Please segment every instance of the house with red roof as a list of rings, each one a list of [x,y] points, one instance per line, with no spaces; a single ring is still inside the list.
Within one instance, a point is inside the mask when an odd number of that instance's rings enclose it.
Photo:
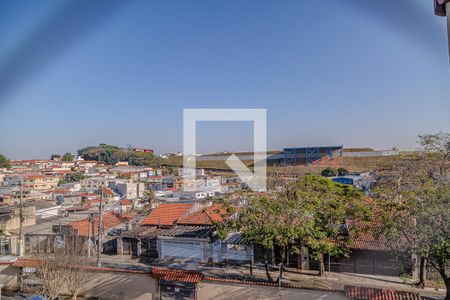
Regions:
[[[140,226],[122,233],[117,239],[117,253],[121,255],[141,256],[151,258],[158,258],[157,246],[157,236],[163,232],[168,230],[174,226],[179,219],[195,209],[195,204],[177,203],[162,203],[156,208],[140,222]],[[127,200],[121,200],[123,204],[127,205],[132,202],[126,199]]]
[[[195,262],[211,262],[220,263],[224,262],[231,263],[247,263],[251,261],[253,248],[249,245],[245,244],[239,233],[232,233],[223,241],[219,239],[216,231],[215,224],[223,221],[232,215],[233,211],[220,204],[213,205],[186,215],[178,219],[175,226],[161,233],[157,237],[158,257],[162,260],[175,260]]]
[[[92,217],[70,222],[66,224],[62,225],[54,225],[52,229],[53,233],[59,234],[72,235],[86,236],[98,233],[99,218],[98,214]],[[105,233],[114,228],[125,225],[133,218],[132,216],[115,212],[110,211],[103,213],[103,227]]]
[[[141,226],[122,233],[118,245],[118,253],[135,256],[142,256],[152,258],[159,258],[163,260],[170,259],[186,259],[196,261],[206,261],[211,260],[213,256],[219,261],[221,244],[219,241],[216,246],[218,254],[213,254],[212,247],[217,238],[215,231],[215,222],[221,222],[228,213],[223,207],[217,206],[202,208],[194,204],[182,203],[162,203],[141,221]]]
[[[157,207],[146,217],[141,221],[141,225],[149,226],[153,226],[169,228],[173,226],[179,219],[186,215],[194,209],[194,205],[190,203],[162,203]]]
[[[402,253],[405,248],[401,246],[407,244],[407,240],[401,239],[395,242],[389,240],[383,235],[378,233],[379,226],[375,223],[363,224],[355,224],[352,220],[347,220],[345,227],[347,232],[346,234],[350,241],[350,254],[346,257],[331,257],[329,266],[333,272],[348,272],[364,274],[379,275],[397,276],[403,273],[413,273],[416,263],[410,253]]]
[[[123,200],[119,200],[120,211],[121,213],[125,213],[130,211],[132,210],[134,206],[133,207],[133,202],[127,199],[121,199]]]

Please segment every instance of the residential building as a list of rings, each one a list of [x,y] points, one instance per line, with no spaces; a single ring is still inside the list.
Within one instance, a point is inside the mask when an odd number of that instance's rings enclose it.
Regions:
[[[20,209],[19,205],[11,205],[4,207],[0,207],[0,230],[7,232],[11,230],[18,229],[20,226]],[[22,209],[23,220],[22,225],[25,226],[36,225],[36,216],[35,212],[36,210],[34,205],[26,203],[27,204],[23,204]]]
[[[70,222],[66,224],[53,226],[53,233],[69,235],[74,235],[87,236],[93,233],[95,234],[98,233],[99,216],[97,214],[92,218],[87,218],[75,221]],[[105,234],[110,230],[124,225],[129,222],[132,218],[128,215],[121,214],[116,212],[109,211],[103,214],[103,226]],[[98,224],[96,226],[92,224]]]
[[[36,190],[47,190],[52,189],[58,186],[59,181],[59,177],[40,175],[30,175],[32,176],[27,176],[22,178],[22,183],[23,189]]]
[[[196,209],[196,207],[194,204],[186,203],[169,203],[165,204],[161,204],[156,208],[147,216],[141,221],[141,224],[147,226],[156,226],[165,228],[169,228],[175,224],[177,220],[186,215],[190,212]]]
[[[57,204],[53,201],[49,201],[38,200],[31,202],[35,205],[36,211],[35,210],[36,218],[37,219],[46,219],[48,218],[60,216],[62,213],[62,206]]]
[[[113,188],[123,197],[125,197],[129,199],[134,199],[145,196],[144,195],[145,188],[145,184],[141,182],[134,182],[130,180],[125,180],[121,181],[116,181],[110,186]]]
[[[121,213],[125,213],[131,211],[133,208],[133,204],[130,200],[126,199],[121,199],[123,200],[119,200],[120,211]]]
[[[107,179],[104,177],[88,177],[90,178],[86,178],[80,181],[81,188],[85,190],[99,190],[99,189],[107,186]]]
[[[220,240],[216,233],[214,223],[223,221],[225,217],[229,217],[228,212],[220,205],[214,205],[181,217],[172,228],[159,234],[157,238],[158,256],[161,260],[178,260],[194,262],[236,263],[240,264],[245,263],[251,263],[253,255],[253,249],[251,245],[245,243],[239,232],[230,233],[224,241]]]

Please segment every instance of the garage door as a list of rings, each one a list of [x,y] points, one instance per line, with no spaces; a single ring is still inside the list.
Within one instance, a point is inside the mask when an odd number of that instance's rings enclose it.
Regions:
[[[201,261],[203,256],[203,249],[201,243],[189,242],[180,242],[166,241],[162,241],[161,246],[161,257],[164,259],[177,259],[195,261]]]

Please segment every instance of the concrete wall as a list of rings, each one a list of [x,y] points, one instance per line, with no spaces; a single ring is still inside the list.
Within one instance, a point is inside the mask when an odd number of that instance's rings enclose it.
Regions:
[[[280,299],[278,288],[274,287],[251,285],[224,284],[220,283],[203,282],[198,285],[197,300],[206,300],[213,299],[217,300],[224,299],[228,300],[241,299]],[[343,293],[317,291],[302,289],[289,289],[283,288],[281,291],[282,299],[287,300],[295,300],[299,299],[306,300],[313,300],[317,299],[326,300],[348,300]]]
[[[164,260],[178,260],[196,262],[206,262],[212,258],[212,245],[205,239],[176,238],[168,237],[162,238],[157,238],[157,247],[158,251],[159,259]]]
[[[2,224],[0,224],[0,230],[7,231],[18,229],[20,226],[20,222],[19,213],[20,209],[18,206],[12,208],[8,211],[3,213],[8,214],[12,215],[11,216],[9,220]],[[23,211],[24,219],[23,226],[31,226],[36,224],[35,210],[35,206],[25,206],[23,207]],[[7,209],[9,208],[4,208]]]
[[[155,299],[158,292],[158,282],[148,274],[122,272],[100,271],[92,272],[81,289],[79,294],[88,297],[94,297],[102,299],[117,300],[127,299],[132,300]],[[3,290],[19,290],[18,277],[21,268],[14,267],[10,265],[0,265],[0,282],[4,285]]]
[[[4,285],[2,289],[9,290],[17,290],[19,287],[18,281],[19,269],[8,264],[4,264],[6,265],[0,265],[0,283]]]
[[[343,151],[342,156],[349,157],[367,157],[386,156],[394,156],[399,155],[399,151],[397,150],[381,150],[379,151],[371,151],[351,152],[344,152]]]
[[[147,299],[155,299],[157,292],[157,280],[153,279],[149,274],[139,274],[116,272],[94,272],[87,282],[82,288],[80,294],[87,297],[97,297],[101,299],[119,300],[126,299],[134,300]]]

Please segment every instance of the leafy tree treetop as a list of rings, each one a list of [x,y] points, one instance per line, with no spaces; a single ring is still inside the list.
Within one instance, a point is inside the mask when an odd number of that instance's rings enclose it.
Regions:
[[[334,168],[330,167],[328,167],[323,170],[322,169],[321,175],[325,177],[330,177],[337,176],[338,174],[338,170]]]
[[[11,166],[10,162],[4,155],[0,154],[0,168],[5,168],[9,169]]]
[[[127,161],[130,165],[145,166],[160,166],[160,160],[153,153],[137,152],[133,152],[130,148],[124,149],[118,148],[120,147],[105,144],[101,144],[98,146],[91,146],[78,150],[78,155],[82,156],[86,160],[91,160],[100,161],[104,162],[108,164],[115,164],[120,161]]]
[[[69,152],[65,153],[62,157],[62,160],[66,162],[72,162],[74,158],[74,156],[70,153]]]
[[[346,169],[342,167],[340,167],[339,169],[338,167],[337,173],[338,171],[338,176],[345,176],[349,174],[349,171]]]
[[[447,298],[450,298],[450,276],[446,270],[447,263],[450,258],[450,202],[450,186],[447,176],[446,165],[448,161],[448,134],[441,134],[419,136],[420,143],[424,150],[423,156],[412,158],[379,172],[379,177],[373,191],[376,200],[375,205],[377,221],[381,226],[379,230],[393,245],[403,240],[402,245],[405,251],[418,255],[421,261],[419,273],[420,277],[419,286],[423,286],[425,282],[425,271],[427,263],[432,266],[441,276],[447,288]],[[435,156],[427,155],[430,151],[441,156],[438,160]]]
[[[239,230],[247,241],[269,248],[278,246],[284,249],[290,244],[298,243],[294,250],[299,251],[301,247],[309,248],[314,256],[318,258],[321,263],[321,268],[323,272],[323,254],[336,255],[346,253],[350,241],[342,235],[342,226],[348,217],[357,220],[368,220],[369,209],[364,200],[364,194],[347,185],[338,184],[324,177],[313,175],[308,175],[286,186],[284,190],[271,194],[252,193],[246,195],[246,203],[239,210],[238,217],[222,225],[227,230]],[[285,251],[281,251],[283,260]]]

